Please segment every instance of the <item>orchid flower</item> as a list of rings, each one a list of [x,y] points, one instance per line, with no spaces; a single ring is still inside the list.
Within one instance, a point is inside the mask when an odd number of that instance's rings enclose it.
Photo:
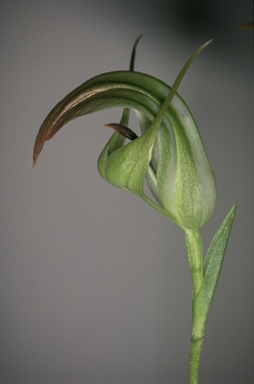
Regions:
[[[192,115],[186,104],[178,94],[177,90],[188,68],[194,59],[211,41],[209,41],[197,49],[190,57],[179,74],[172,87],[149,75],[134,71],[134,62],[137,44],[141,36],[135,41],[129,71],[120,71],[105,73],[90,79],[71,92],[54,107],[44,121],[37,136],[34,148],[33,163],[34,166],[45,142],[50,139],[66,124],[72,119],[108,108],[125,108],[120,123],[105,124],[116,131],[105,146],[98,160],[98,170],[103,179],[113,185],[138,197],[176,224],[185,234],[188,261],[193,281],[192,309],[193,313],[189,371],[189,384],[197,384],[201,349],[205,333],[206,318],[213,299],[220,273],[228,240],[236,211],[236,204],[232,207],[211,243],[204,261],[201,236],[199,230],[212,216],[216,202],[216,186],[215,177],[209,161],[196,124]],[[137,136],[129,126],[129,108],[133,109],[137,117],[141,131],[141,136]],[[145,180],[154,198],[147,196],[144,191]],[[126,145],[125,139],[131,140]]]

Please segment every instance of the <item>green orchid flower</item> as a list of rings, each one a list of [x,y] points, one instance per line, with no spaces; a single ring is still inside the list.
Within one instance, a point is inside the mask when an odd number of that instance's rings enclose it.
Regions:
[[[115,130],[98,159],[98,171],[103,178],[114,186],[137,196],[172,221],[184,231],[187,251],[187,256],[193,283],[192,307],[193,317],[189,370],[189,384],[197,384],[201,349],[204,338],[207,315],[212,302],[222,266],[226,248],[236,212],[236,204],[232,207],[215,236],[204,260],[201,235],[199,230],[212,215],[216,204],[216,186],[215,177],[194,119],[186,104],[178,94],[177,90],[188,68],[194,59],[211,41],[204,44],[194,52],[184,66],[171,88],[161,81],[144,73],[133,72],[136,47],[141,36],[135,41],[129,71],[120,71],[105,73],[87,81],[70,93],[54,107],[44,121],[38,133],[35,143],[33,157],[34,166],[45,142],[53,137],[69,121],[78,117],[109,108],[125,108],[120,123],[111,123],[105,125]],[[128,127],[130,107],[135,111],[141,130],[140,138]],[[154,200],[144,193],[144,184],[145,180],[153,196]],[[125,144],[126,138],[131,141]]]
[[[157,210],[169,218],[183,230],[194,230],[200,228],[211,216],[214,210],[216,201],[216,193],[215,178],[195,122],[186,104],[176,91],[187,69],[194,58],[209,42],[201,47],[193,54],[176,80],[175,86],[171,88],[159,80],[144,74],[131,71],[111,72],[93,78],[83,84],[64,98],[51,112],[43,123],[36,140],[34,154],[34,165],[45,141],[48,140],[65,124],[76,117],[107,108],[118,107],[130,107],[134,109],[140,124],[142,136],[125,146],[119,133],[114,134],[104,149],[98,160],[98,169],[101,176],[111,184],[136,195]],[[143,193],[143,185],[145,176],[152,194],[156,198],[156,203]],[[123,115],[122,124],[128,124],[128,110]]]

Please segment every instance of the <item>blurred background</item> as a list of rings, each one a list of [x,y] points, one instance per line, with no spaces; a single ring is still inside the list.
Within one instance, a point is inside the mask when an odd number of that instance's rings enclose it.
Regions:
[[[145,33],[138,46],[135,69],[157,77],[171,85],[191,53],[211,37],[215,40],[195,59],[178,91],[193,113],[217,179],[218,201],[214,215],[202,229],[205,253],[218,227],[236,200],[238,208],[215,298],[208,317],[206,335],[201,358],[200,384],[254,383],[254,313],[253,294],[254,288],[253,221],[253,31],[238,31],[239,26],[252,20],[253,3],[246,0],[204,2],[200,1],[168,0],[147,1],[83,0],[6,0],[1,2],[1,140],[0,144],[1,184],[1,237],[0,241],[1,279],[1,384],[178,384],[187,383],[190,333],[191,329],[191,279],[188,267],[183,233],[172,223],[137,198],[113,187],[100,178],[97,171],[97,158],[112,132],[103,124],[119,121],[122,110],[112,110],[76,119],[63,128],[51,141],[46,143],[36,166],[32,170],[32,153],[34,141],[42,121],[57,102],[84,81],[100,73],[128,68],[132,45],[140,33]],[[134,130],[139,126],[133,116],[130,122]]]

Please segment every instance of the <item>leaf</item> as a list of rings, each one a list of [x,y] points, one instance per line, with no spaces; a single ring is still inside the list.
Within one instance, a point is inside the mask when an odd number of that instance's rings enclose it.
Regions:
[[[234,220],[236,211],[236,204],[234,204],[218,230],[212,241],[206,256],[204,264],[204,278],[202,286],[197,295],[194,299],[193,305],[195,306],[195,310],[200,311],[204,314],[207,314],[212,302],[218,281],[220,274],[228,241]]]

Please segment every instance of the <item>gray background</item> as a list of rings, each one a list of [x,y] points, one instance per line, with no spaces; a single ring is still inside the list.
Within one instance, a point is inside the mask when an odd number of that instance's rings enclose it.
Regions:
[[[107,184],[97,173],[96,163],[99,154],[112,132],[102,125],[113,121],[119,122],[121,110],[111,110],[75,120],[59,132],[56,137],[45,145],[36,166],[32,170],[32,149],[37,132],[46,115],[59,100],[78,85],[91,77],[104,72],[128,68],[133,42],[140,33],[145,32],[137,51],[136,70],[148,73],[171,85],[190,54],[210,37],[215,40],[193,63],[179,90],[191,110],[198,125],[217,179],[218,201],[214,215],[202,229],[205,252],[217,229],[234,202],[238,201],[238,210],[216,295],[208,318],[206,336],[201,359],[200,384],[254,383],[253,292],[253,107],[252,90],[253,84],[252,31],[237,31],[238,26],[252,20],[252,2],[243,0],[206,2],[196,1],[101,1],[61,0],[51,1],[7,0],[1,2],[1,145],[1,352],[1,384],[147,384],[186,383],[188,374],[189,339],[191,328],[191,280],[187,262],[183,233],[164,217],[136,198]],[[137,127],[137,121],[132,117],[132,128]]]

